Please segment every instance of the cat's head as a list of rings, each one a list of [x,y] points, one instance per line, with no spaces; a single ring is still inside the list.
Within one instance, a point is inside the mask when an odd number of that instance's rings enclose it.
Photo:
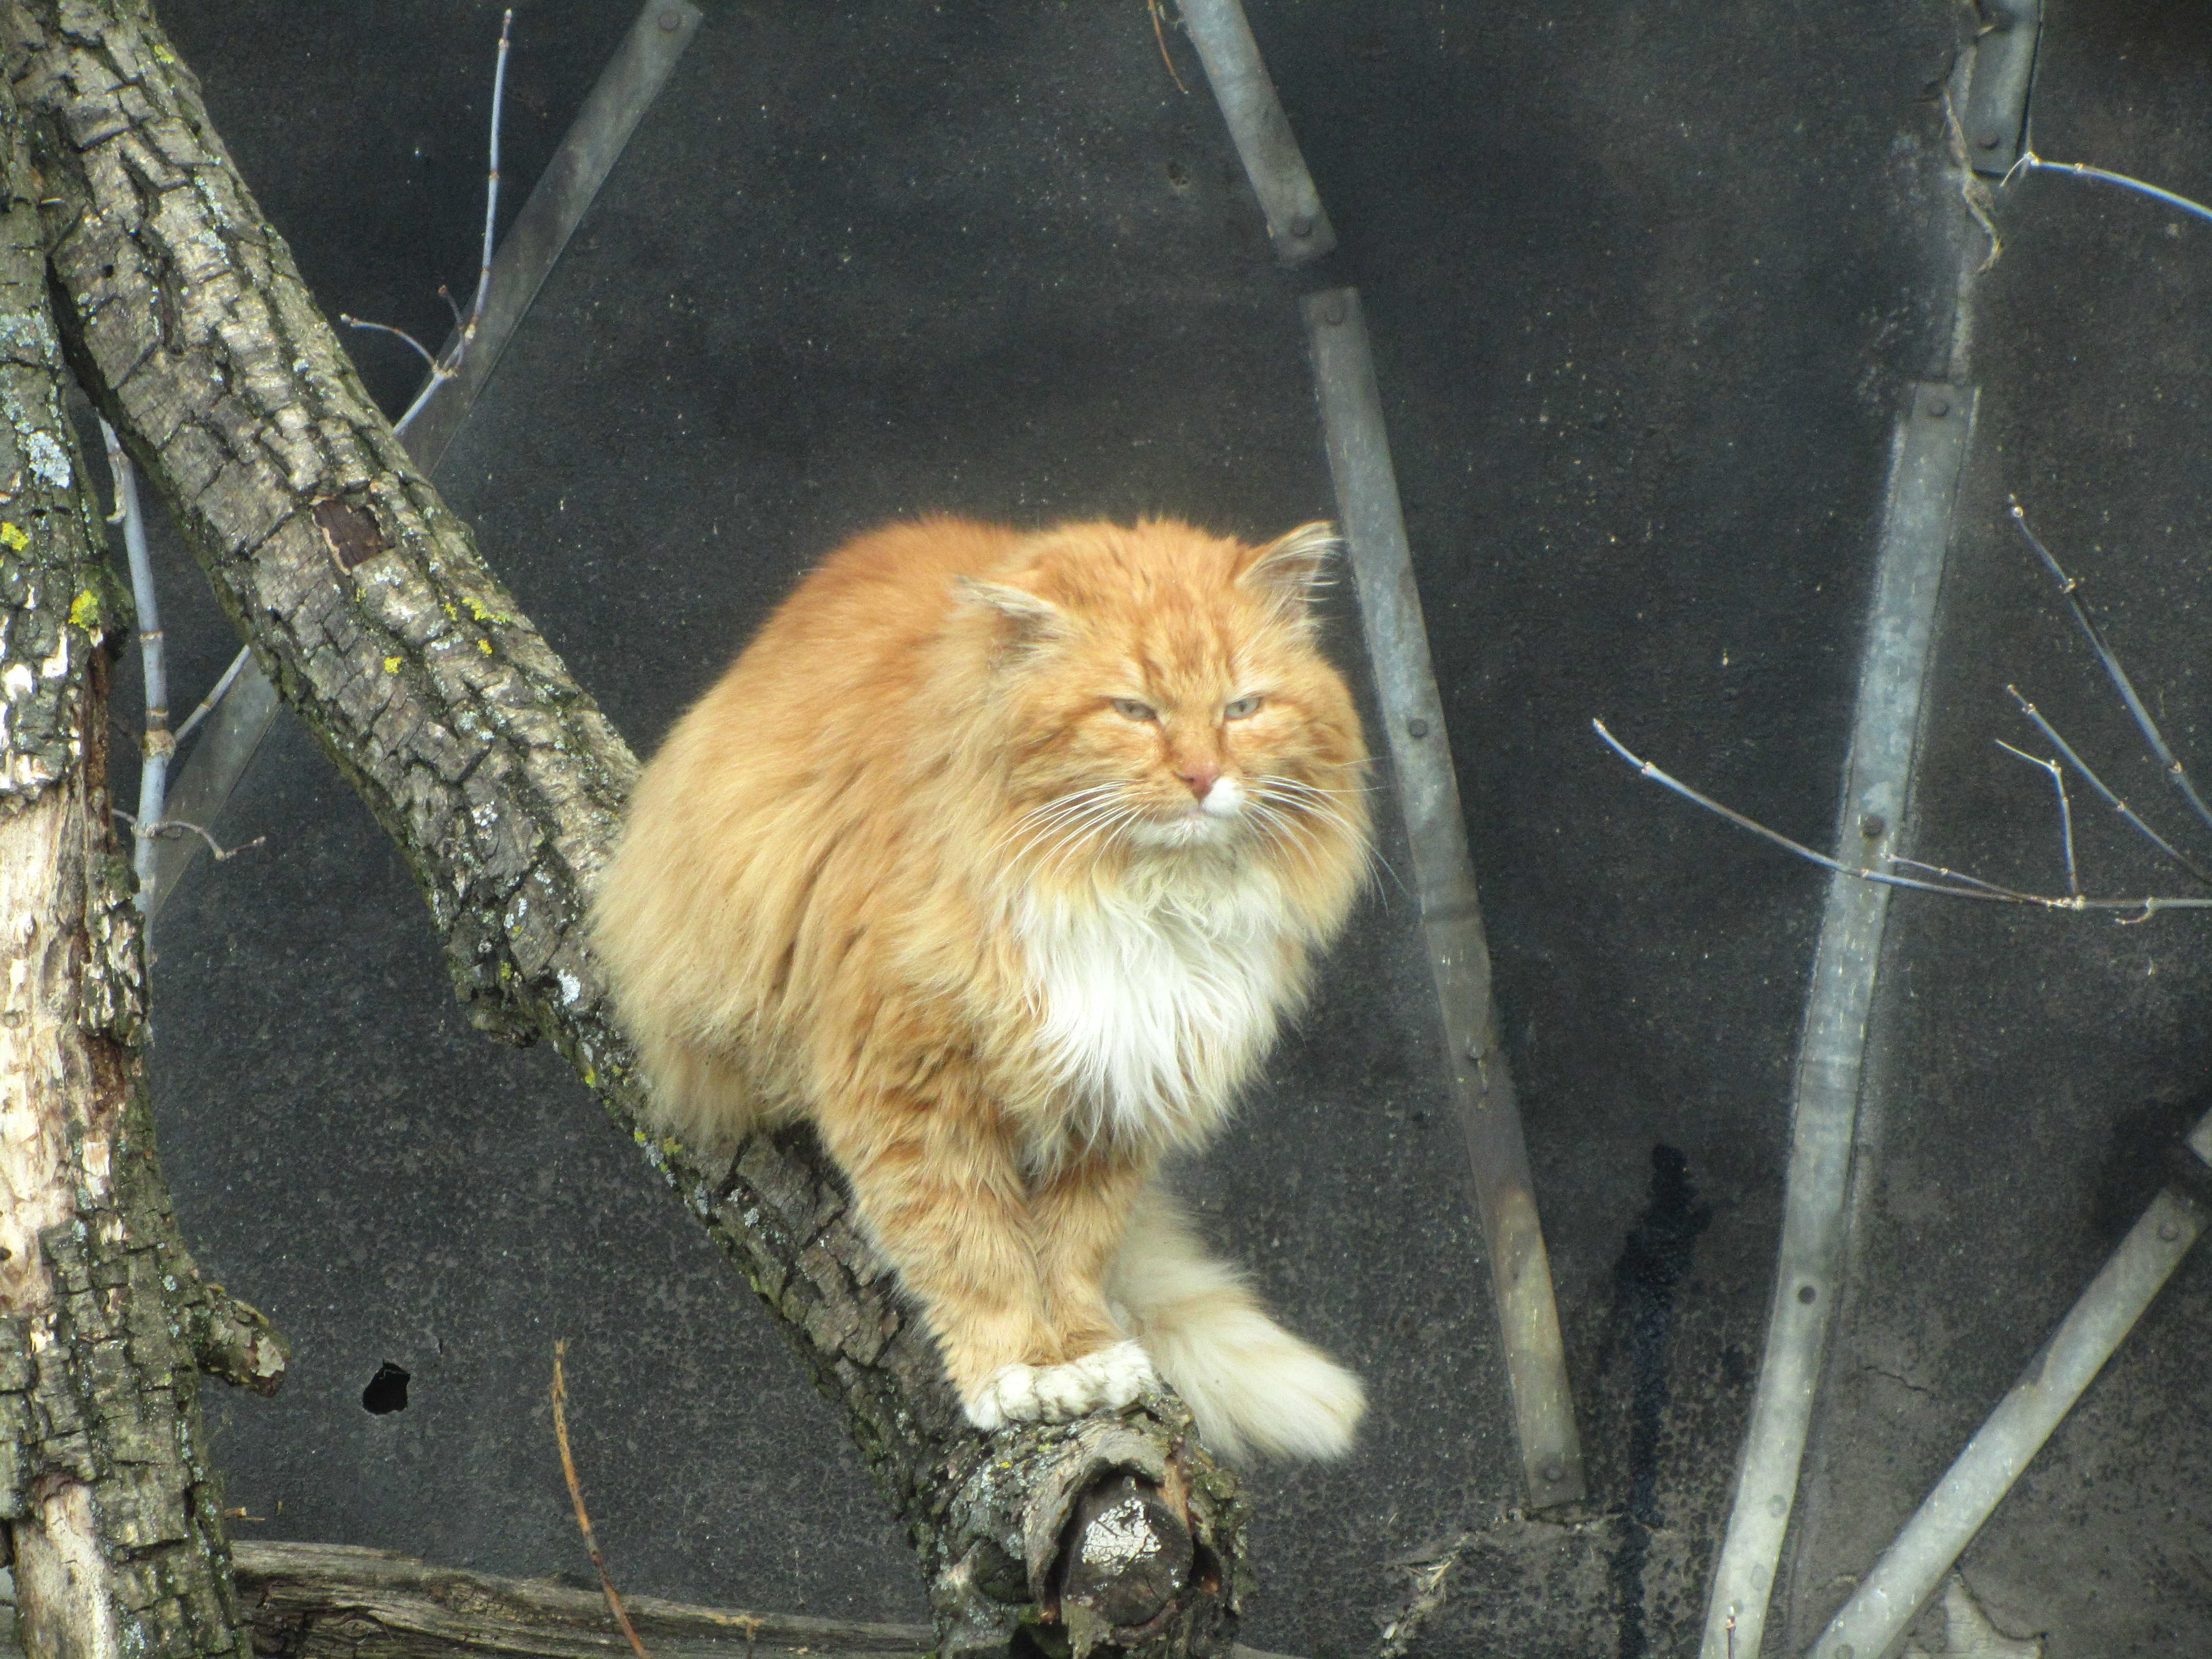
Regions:
[[[993,705],[1011,812],[1008,850],[1042,872],[1085,857],[1143,858],[1213,849],[1273,856],[1293,866],[1364,858],[1367,816],[1362,793],[1366,754],[1357,712],[1342,677],[1321,653],[1313,604],[1340,544],[1330,526],[1310,523],[1257,546],[1157,519],[1131,527],[1098,522],[1064,525],[1022,540],[993,571],[960,580],[959,591],[988,665],[984,695]]]

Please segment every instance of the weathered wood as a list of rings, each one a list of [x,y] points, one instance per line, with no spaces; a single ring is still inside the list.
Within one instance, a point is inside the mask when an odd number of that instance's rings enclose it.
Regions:
[[[68,301],[62,331],[80,378],[154,484],[270,678],[404,850],[430,908],[458,989],[483,1027],[511,1041],[552,1040],[781,1320],[849,1427],[921,1555],[942,1653],[1002,1653],[1021,1631],[1057,1646],[1063,1553],[1084,1534],[1068,1520],[1083,1492],[1132,1474],[1161,1500],[1139,1506],[1151,1540],[1115,1559],[1189,1561],[1180,1576],[1150,1574],[1120,1595],[1087,1577],[1079,1600],[1124,1622],[1086,1617],[1082,1637],[1149,1653],[1212,1652],[1228,1645],[1247,1577],[1237,1486],[1200,1449],[1171,1396],[1147,1401],[1114,1421],[980,1436],[965,1426],[925,1335],[903,1311],[852,1221],[840,1181],[803,1131],[754,1139],[726,1170],[639,1130],[632,1064],[583,941],[587,899],[636,769],[634,757],[479,559],[471,537],[393,441],[210,126],[195,88],[141,0],[5,0],[10,76],[31,118],[53,273]]]
[[[470,1655],[528,1656],[532,1659],[625,1659],[631,1650],[600,1593],[548,1580],[519,1580],[464,1572],[372,1549],[292,1542],[240,1543],[234,1549],[240,1596],[252,1626],[255,1652],[267,1659],[462,1659]],[[628,1595],[623,1605],[654,1659],[787,1659],[790,1656],[921,1656],[929,1650],[932,1632],[927,1626],[859,1623],[695,1606]]]
[[[283,1345],[257,1313],[202,1282],[179,1237],[154,1150],[143,1060],[143,951],[128,860],[116,847],[106,787],[106,653],[128,609],[112,583],[61,400],[60,349],[49,310],[35,185],[12,97],[0,87],[0,1543],[14,1569],[17,1638],[33,1659],[246,1659],[212,1478],[203,1462],[195,1364],[203,1348],[265,1389],[283,1376]]]

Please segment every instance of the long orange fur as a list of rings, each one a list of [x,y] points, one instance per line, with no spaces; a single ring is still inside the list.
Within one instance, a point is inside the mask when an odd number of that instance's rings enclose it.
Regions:
[[[1171,521],[1067,524],[1036,533],[935,517],[863,535],[817,568],[673,732],[643,776],[599,898],[594,934],[665,1127],[700,1145],[726,1147],[760,1124],[807,1117],[850,1182],[860,1218],[922,1311],[971,1419],[1066,1415],[1127,1399],[1158,1364],[1224,1449],[1323,1455],[1343,1449],[1362,1407],[1358,1381],[1267,1319],[1235,1272],[1206,1258],[1154,1179],[1162,1156],[1206,1139],[1306,988],[1312,957],[1341,928],[1368,862],[1364,743],[1345,681],[1319,652],[1310,602],[1334,543],[1322,525],[1254,547]]]

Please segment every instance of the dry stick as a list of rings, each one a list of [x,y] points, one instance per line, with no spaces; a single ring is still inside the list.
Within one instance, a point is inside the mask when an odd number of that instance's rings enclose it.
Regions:
[[[2079,896],[2080,888],[2077,875],[2070,812],[2070,804],[2063,781],[2063,769],[2056,761],[2033,756],[2002,739],[1996,739],[1997,746],[2034,766],[2045,769],[2051,778],[2057,794],[2061,822],[2062,840],[2069,895]]]
[[[652,1659],[629,1619],[606,1567],[588,1515],[571,1449],[565,1415],[566,1392],[563,1369],[566,1340],[560,1339],[555,1344],[553,1378],[550,1395],[557,1443],[563,1470],[583,1538],[608,1604],[638,1659]]]
[[[2212,886],[2212,876],[2174,847],[2137,815],[2066,742],[2015,686],[2008,684],[2006,690],[2014,696],[2022,714],[2030,720],[2060,753],[2121,816],[2194,878]]]
[[[2067,574],[2028,526],[2024,511],[2015,497],[2008,497],[2012,520],[2057,583],[2078,624],[2168,776],[2205,824],[2212,828],[2212,814],[2192,785],[2181,762],[2173,755],[2079,595],[2081,582]],[[2208,878],[2192,867],[2192,873]]]
[[[1182,82],[1174,64],[1165,40],[1161,0],[1146,0],[1152,22],[1162,58],[1179,90],[1188,96],[1189,88]]]
[[[115,817],[131,827],[135,834],[147,842],[185,832],[198,835],[207,845],[215,861],[221,862],[263,845],[267,836],[261,836],[228,849],[223,848],[205,828],[183,820],[166,819],[147,822],[119,809],[112,809]]]
[[[1958,884],[1918,879],[1846,864],[1810,848],[1706,796],[1638,757],[1614,738],[1600,720],[1591,723],[1606,744],[1644,775],[1701,806],[1828,870],[1859,879],[1961,898],[2026,905],[2059,910],[2140,910],[2140,915],[2118,918],[2123,921],[2139,921],[2167,908],[2212,908],[2212,897],[2150,896],[2139,899],[2039,895],[2001,887],[1976,877],[1892,855],[1888,862],[1932,871]]]

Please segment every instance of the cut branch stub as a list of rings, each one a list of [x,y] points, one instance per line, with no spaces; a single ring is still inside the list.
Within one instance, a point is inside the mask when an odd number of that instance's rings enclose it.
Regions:
[[[1118,1601],[1099,1564],[1074,1578],[1030,1571],[1030,1516],[1087,1425],[981,1437],[963,1423],[932,1350],[852,1222],[839,1178],[804,1131],[754,1137],[732,1169],[711,1168],[639,1127],[633,1061],[584,940],[590,894],[637,769],[634,757],[479,559],[471,538],[392,436],[213,131],[193,83],[141,0],[0,0],[12,79],[30,122],[64,340],[88,392],[129,447],[272,680],[401,848],[431,909],[457,987],[478,1023],[512,1040],[551,1039],[773,1309],[848,1424],[921,1553],[944,1653],[998,1651],[1056,1616],[1034,1588],[1048,1584],[1073,1607],[1157,1609],[1149,1623],[1091,1638],[1163,1656],[1224,1649],[1245,1585],[1242,1506],[1171,1400],[1150,1402],[1118,1419],[1118,1431],[1146,1445],[1091,1471],[1103,1483],[1134,1469],[1161,1494],[1146,1524],[1188,1532],[1192,1567],[1164,1601],[1153,1577]],[[1057,1550],[1090,1479],[1067,1481],[1046,1534]]]

